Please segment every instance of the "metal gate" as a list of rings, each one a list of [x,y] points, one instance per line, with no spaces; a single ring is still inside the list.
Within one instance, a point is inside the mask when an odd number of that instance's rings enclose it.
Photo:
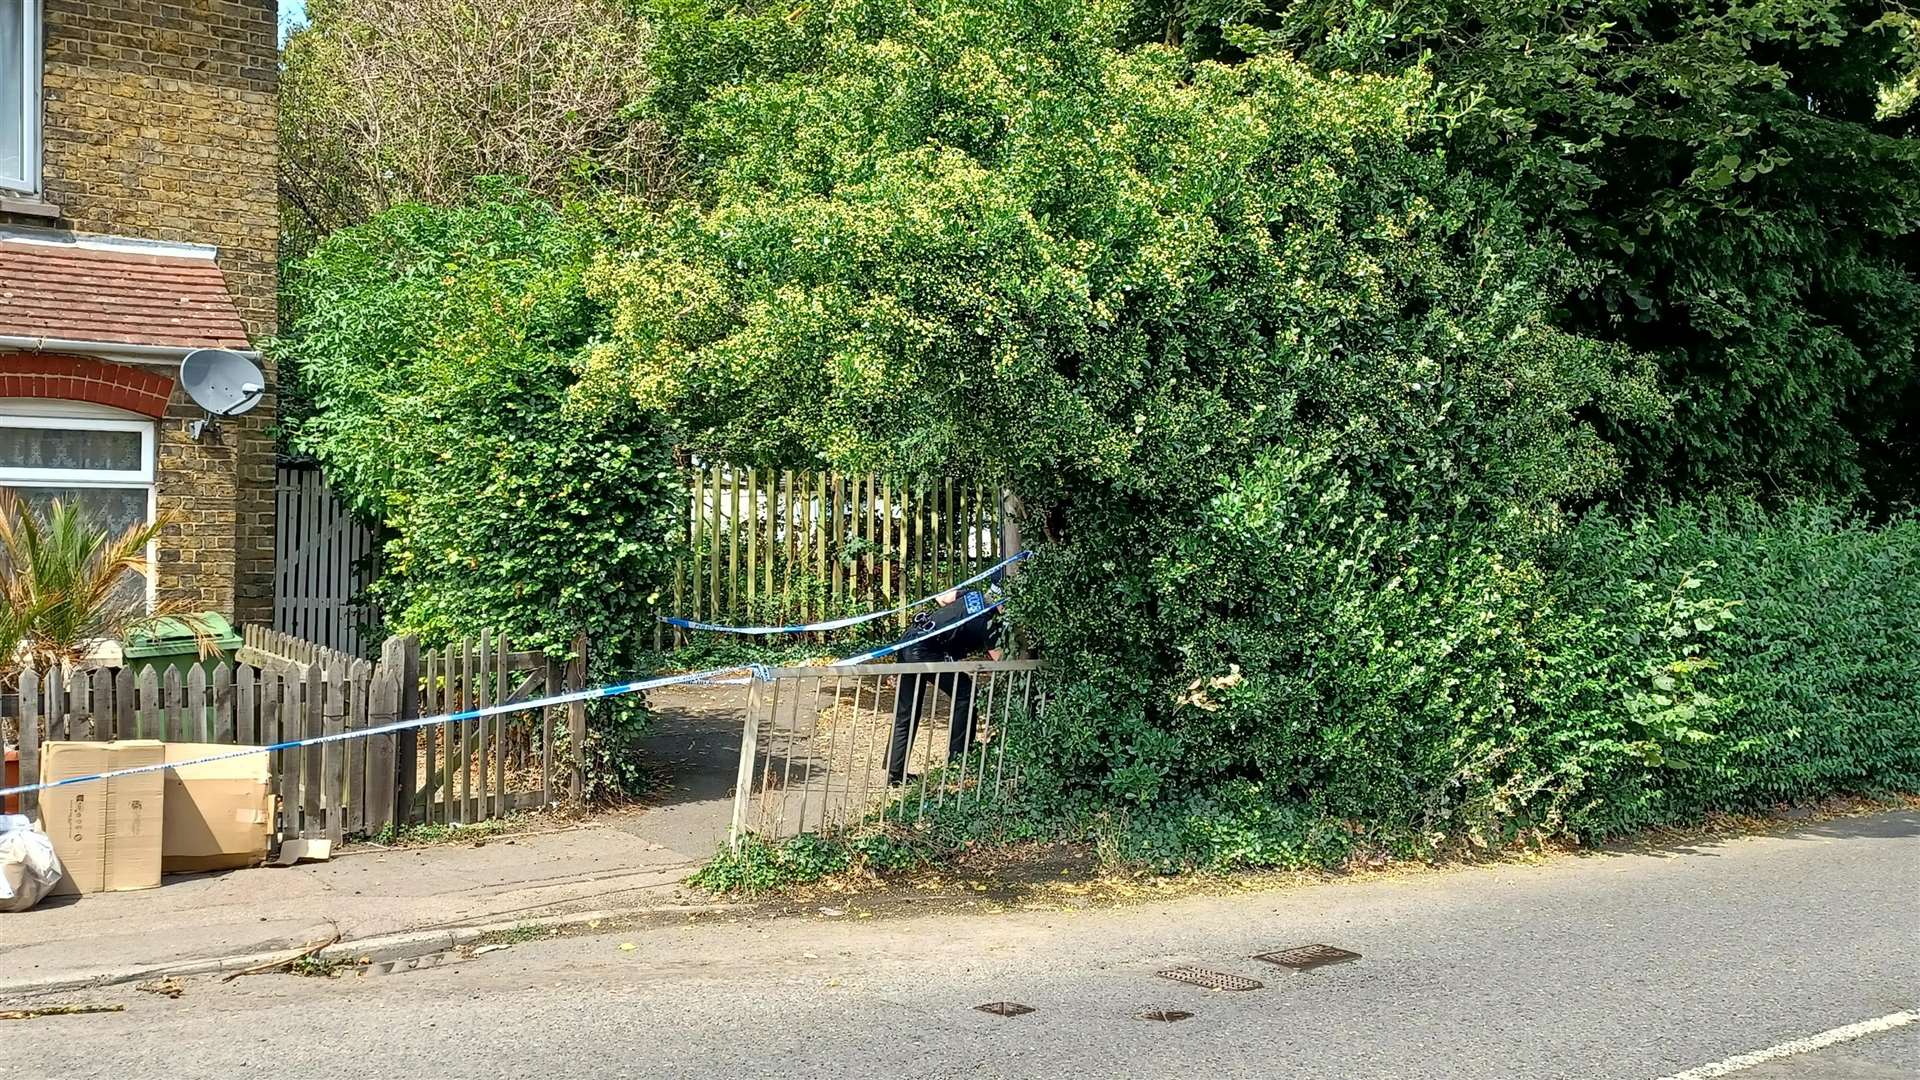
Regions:
[[[359,602],[374,576],[378,547],[376,531],[358,519],[328,489],[318,468],[310,465],[283,465],[276,470],[276,539],[275,590],[272,629],[353,656],[366,655],[360,627],[373,621],[373,612]]]
[[[730,836],[736,842],[749,832],[771,840],[835,831],[882,819],[909,821],[952,804],[1001,801],[1020,783],[1023,761],[1018,749],[1043,707],[1038,661],[965,661],[760,670],[751,684]],[[893,764],[896,719],[903,720],[902,762]]]

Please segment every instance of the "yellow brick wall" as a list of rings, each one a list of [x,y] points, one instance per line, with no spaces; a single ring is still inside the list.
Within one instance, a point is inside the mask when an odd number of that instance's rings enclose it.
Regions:
[[[43,79],[43,199],[61,210],[58,222],[0,217],[0,222],[56,226],[82,232],[216,246],[224,275],[257,346],[275,331],[277,226],[276,161],[277,12],[275,0],[43,0],[45,63]],[[193,442],[185,428],[200,413],[178,391],[160,428],[157,502],[184,520],[161,541],[160,594],[247,621],[265,621],[271,613],[274,521],[272,395],[240,423],[229,423],[217,441]]]

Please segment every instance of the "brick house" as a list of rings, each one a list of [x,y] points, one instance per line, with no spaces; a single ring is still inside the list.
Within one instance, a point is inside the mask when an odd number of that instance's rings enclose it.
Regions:
[[[157,544],[154,595],[247,621],[265,621],[272,608],[274,528],[273,372],[260,407],[196,441],[188,426],[202,415],[176,384],[180,359],[192,349],[215,346],[250,351],[274,331],[277,239],[276,162],[277,22],[275,0],[0,0],[0,484],[30,499],[77,498],[108,522],[123,524],[172,510],[181,520]]]

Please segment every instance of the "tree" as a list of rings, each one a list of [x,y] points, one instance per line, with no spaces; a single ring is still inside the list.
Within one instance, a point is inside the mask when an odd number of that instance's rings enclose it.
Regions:
[[[1136,10],[1132,33],[1179,40],[1197,54],[1232,58],[1263,52],[1293,53],[1319,71],[1432,71],[1450,120],[1438,139],[1456,163],[1488,178],[1582,253],[1605,262],[1609,272],[1576,297],[1559,324],[1657,356],[1676,408],[1659,422],[1611,428],[1610,435],[1629,452],[1637,492],[1653,486],[1686,493],[1732,485],[1763,492],[1872,493],[1884,504],[1914,498],[1920,407],[1920,290],[1911,243],[1920,211],[1920,141],[1906,105],[1914,54],[1907,16],[1861,0],[1720,0],[1491,3],[1486,0],[1430,0],[1394,5],[1308,0],[1151,0]]]
[[[1444,822],[1504,777],[1464,781],[1460,749],[1504,732],[1529,675],[1523,621],[1540,576],[1532,551],[1561,501],[1610,491],[1620,472],[1586,416],[1646,418],[1663,407],[1634,356],[1553,327],[1558,298],[1589,281],[1580,263],[1487,187],[1422,146],[1438,119],[1424,76],[1325,78],[1278,56],[1232,65],[1195,61],[1167,47],[1114,48],[1119,25],[1108,5],[1054,0],[983,0],[962,4],[846,0],[781,16],[717,15],[663,29],[675,42],[661,94],[680,110],[702,200],[650,221],[591,272],[591,291],[611,308],[610,332],[570,395],[574,415],[654,410],[685,424],[695,448],[740,461],[816,456],[838,468],[966,475],[1008,484],[1035,514],[1038,554],[1015,590],[1015,618],[1038,635],[1061,688],[1051,700],[1049,756],[1071,791],[1138,808],[1251,781],[1265,800],[1402,823],[1429,812]]]
[[[311,0],[307,25],[292,34],[284,47],[280,102],[281,190],[288,250],[297,255],[329,232],[406,201],[450,205],[473,196],[477,177],[502,174],[549,198],[597,185],[650,196],[672,187],[672,158],[656,125],[639,118],[636,109],[650,88],[650,26],[616,0],[408,0]]]

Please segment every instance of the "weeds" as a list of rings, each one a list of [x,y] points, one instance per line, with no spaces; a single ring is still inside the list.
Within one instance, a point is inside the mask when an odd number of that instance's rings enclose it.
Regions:
[[[688,881],[712,893],[754,895],[797,887],[843,873],[892,874],[933,861],[942,851],[901,831],[878,831],[843,839],[807,834],[777,844],[751,834],[738,845],[724,848]]]
[[[526,824],[527,818],[523,815],[513,815],[503,818],[495,818],[469,824],[433,823],[396,826],[389,823],[371,837],[372,842],[386,847],[405,847],[428,846],[484,840],[518,831]]]
[[[336,957],[329,957],[319,953],[299,956],[285,966],[286,973],[298,976],[317,978],[330,978],[340,974],[342,970],[354,966],[352,961]]]
[[[519,924],[507,929],[488,933],[475,942],[476,946],[497,945],[513,945],[522,944],[546,937],[559,935],[557,929],[547,928],[532,924]]]

